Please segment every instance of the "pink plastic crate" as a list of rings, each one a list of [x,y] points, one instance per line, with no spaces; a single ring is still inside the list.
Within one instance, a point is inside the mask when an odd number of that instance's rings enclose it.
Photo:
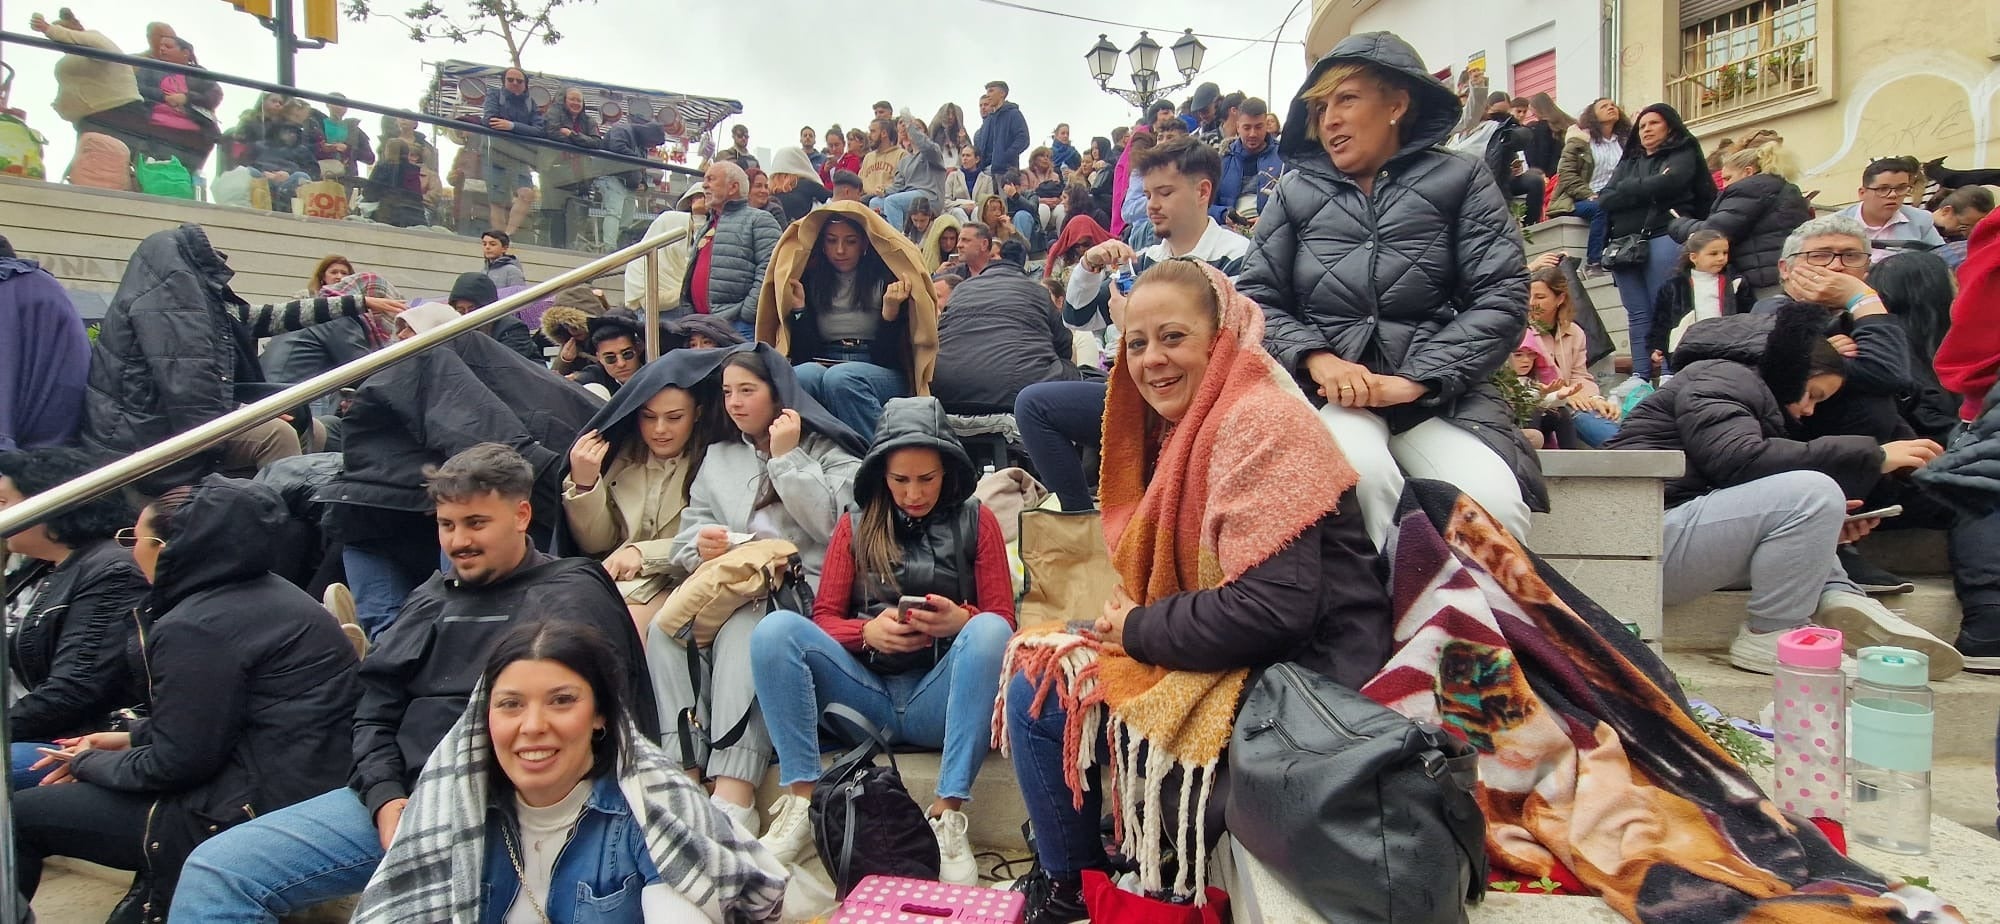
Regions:
[[[965,924],[1021,924],[1024,915],[1025,897],[1022,893],[981,887],[950,885],[932,881],[870,875],[858,884],[831,919],[830,924],[925,924],[942,921],[961,922]]]

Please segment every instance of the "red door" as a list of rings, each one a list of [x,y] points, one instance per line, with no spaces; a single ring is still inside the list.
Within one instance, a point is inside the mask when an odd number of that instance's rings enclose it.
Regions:
[[[1512,68],[1511,89],[1514,97],[1530,97],[1539,92],[1547,92],[1554,98],[1556,87],[1556,67],[1555,52],[1551,50],[1514,64]]]

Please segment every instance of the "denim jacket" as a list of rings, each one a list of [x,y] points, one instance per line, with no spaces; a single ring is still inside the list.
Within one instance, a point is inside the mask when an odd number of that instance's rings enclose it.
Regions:
[[[615,773],[606,773],[596,780],[575,831],[556,859],[546,911],[551,924],[639,924],[643,921],[641,891],[659,880],[659,873],[648,852],[643,831],[624,799]],[[481,924],[502,924],[522,889],[507,845],[519,835],[510,809],[496,805],[489,807]]]

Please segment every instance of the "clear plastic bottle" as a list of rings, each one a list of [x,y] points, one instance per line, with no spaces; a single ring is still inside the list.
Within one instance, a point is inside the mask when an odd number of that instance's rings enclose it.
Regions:
[[[1928,684],[1928,657],[1921,652],[1895,647],[1870,647],[1858,652],[1858,674],[1849,711],[1852,729],[1850,770],[1852,782],[1850,833],[1859,842],[1892,853],[1915,855],[1928,854],[1931,810],[1930,774],[1934,737],[1934,696]]]
[[[1839,631],[1812,625],[1786,633],[1778,642],[1778,665],[1774,676],[1773,741],[1773,801],[1786,812],[1844,822],[1847,797],[1845,775],[1846,676],[1841,670],[1842,636]]]

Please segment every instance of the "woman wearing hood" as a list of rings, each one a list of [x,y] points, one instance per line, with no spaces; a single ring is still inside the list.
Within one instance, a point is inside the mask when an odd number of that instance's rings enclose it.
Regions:
[[[672,564],[689,573],[748,537],[785,539],[797,546],[804,573],[797,577],[815,585],[840,513],[851,505],[853,480],[867,445],[801,388],[783,355],[765,344],[732,347],[721,358],[722,407],[736,431],[710,445],[691,481],[678,535],[673,540]],[[664,727],[674,727],[684,712],[693,712],[709,733],[705,740],[682,740],[683,758],[714,781],[717,805],[754,832],[753,798],[772,756],[771,741],[757,707],[752,676],[752,633],[765,614],[762,600],[745,605],[719,627],[708,650],[705,691],[696,691],[684,646],[654,625],[647,641],[647,657]]]
[[[1610,182],[1598,193],[1598,204],[1607,216],[1609,240],[1613,243],[1636,236],[1643,249],[1643,258],[1632,265],[1612,268],[1614,279],[1632,331],[1648,331],[1652,327],[1654,295],[1678,269],[1681,247],[1669,232],[1676,219],[1708,219],[1717,194],[1714,178],[1698,140],[1688,131],[1674,107],[1658,102],[1639,111]],[[1647,350],[1632,350],[1632,374],[1635,381],[1650,381],[1655,370]]]
[[[568,453],[569,471],[562,486],[566,547],[601,560],[621,592],[644,640],[649,622],[686,571],[675,563],[675,539],[681,531],[681,516],[709,445],[730,429],[714,376],[723,356],[714,351],[675,351],[641,368],[593,420]]]
[[[933,221],[922,242],[922,255],[926,273],[936,274],[948,263],[955,261],[957,255],[959,230],[963,222],[954,213],[946,212]]]
[[[172,489],[144,509],[134,526],[118,534],[152,588],[144,608],[135,612],[142,651],[131,669],[145,684],[151,713],[128,729],[66,738],[38,766],[52,771],[42,785],[14,795],[19,887],[32,898],[45,858],[64,855],[138,873],[131,890],[111,915],[112,920],[154,919],[169,904],[184,861],[197,844],[235,825],[345,784],[352,759],[351,732],[358,693],[355,649],[320,603],[269,571],[276,563],[272,537],[289,517],[277,491],[260,484],[212,475],[196,485]]]
[[[855,510],[842,514],[830,539],[812,614],[776,611],[759,624],[752,641],[759,702],[780,760],[780,781],[789,791],[779,797],[763,842],[784,862],[800,861],[812,845],[809,799],[821,772],[818,715],[835,702],[859,711],[894,741],[943,751],[942,769],[928,814],[940,846],[943,882],[972,886],[979,880],[962,809],[987,752],[1002,655],[1014,628],[1013,595],[1004,538],[998,520],[971,495],[978,477],[972,461],[949,427],[942,405],[932,398],[897,398],[887,403],[874,445],[859,466],[854,483]]]
[[[799,385],[865,440],[871,438],[883,404],[892,397],[928,394],[937,350],[937,312],[923,258],[917,247],[878,215],[859,203],[841,202],[821,207],[788,227],[775,248],[760,297],[756,331],[758,341],[771,344],[795,366]]]
[[[831,194],[820,178],[803,149],[795,148],[782,148],[774,154],[769,178],[770,188],[775,198],[786,214],[794,219],[804,216],[814,208],[830,199]]]
[[[1548,509],[1539,466],[1491,376],[1521,341],[1527,298],[1522,239],[1495,179],[1482,163],[1439,149],[1461,117],[1458,96],[1431,76],[1411,46],[1390,33],[1350,35],[1315,65],[1291,107],[1279,152],[1296,168],[1282,176],[1263,214],[1239,281],[1241,291],[1266,309],[1266,348],[1321,407],[1320,416],[1360,475],[1358,497],[1371,540],[1384,543],[1407,476],[1451,481],[1519,538],[1526,538],[1530,510]]]
[[[1798,424],[1844,385],[1848,364],[1824,337],[1825,310],[1803,305],[1784,307],[1774,314],[1732,315],[1700,322],[1688,329],[1671,359],[1676,372],[1668,384],[1636,406],[1606,449],[1676,450],[1687,454],[1686,474],[1667,484],[1662,586],[1664,603],[1671,607],[1724,587],[1749,586],[1748,617],[1730,646],[1729,663],[1742,670],[1768,674],[1775,670],[1779,637],[1809,623],[1840,629],[1850,647],[1893,644],[1929,655],[1933,680],[1957,674],[1963,661],[1952,647],[1867,597],[1847,576],[1835,552],[1838,544],[1860,538],[1873,523],[1846,524],[1850,497],[1865,497],[1882,476],[1921,468],[1938,454],[1926,439],[1879,444],[1869,437],[1844,435],[1798,440]]]

